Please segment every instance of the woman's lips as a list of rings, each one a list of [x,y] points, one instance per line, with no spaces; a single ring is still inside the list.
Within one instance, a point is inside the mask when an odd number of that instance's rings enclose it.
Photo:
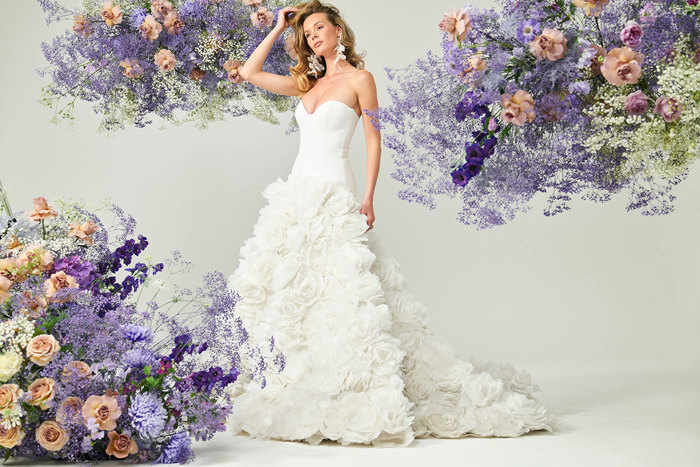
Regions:
[[[318,42],[314,44],[314,48],[318,48],[318,47],[322,42],[323,41],[318,41]]]

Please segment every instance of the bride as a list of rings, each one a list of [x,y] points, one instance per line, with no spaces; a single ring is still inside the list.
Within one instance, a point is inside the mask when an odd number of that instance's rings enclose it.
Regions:
[[[285,355],[285,370],[267,377],[265,387],[243,378],[233,384],[234,412],[229,421],[230,431],[264,439],[302,440],[315,445],[328,438],[342,444],[359,443],[381,446],[407,446],[415,437],[518,436],[533,430],[553,431],[554,418],[531,393],[539,390],[528,373],[505,363],[481,363],[459,359],[449,345],[428,328],[426,308],[408,291],[397,261],[383,254],[374,230],[373,196],[380,163],[380,133],[364,110],[378,108],[375,81],[354,49],[354,35],[335,8],[315,0],[279,10],[276,26],[255,50],[239,72],[245,81],[275,93],[301,97],[294,113],[300,128],[300,147],[288,180],[276,179],[262,191],[268,202],[260,211],[253,235],[241,246],[239,266],[228,279],[228,286],[242,297],[236,308],[254,340],[274,336],[276,346]],[[288,77],[262,71],[262,64],[274,43],[289,24],[295,32],[294,50],[299,58]],[[359,118],[363,121],[367,150],[366,190],[360,203],[348,157],[349,145]]]

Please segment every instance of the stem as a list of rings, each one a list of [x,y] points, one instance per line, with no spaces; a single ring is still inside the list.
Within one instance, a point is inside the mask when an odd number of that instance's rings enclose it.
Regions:
[[[607,49],[606,45],[605,45],[601,29],[600,30],[599,20],[597,16],[593,18],[594,19],[598,33],[601,43],[601,47],[603,47]]]

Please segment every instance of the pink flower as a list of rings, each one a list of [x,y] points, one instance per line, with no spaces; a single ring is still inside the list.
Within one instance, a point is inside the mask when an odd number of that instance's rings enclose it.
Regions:
[[[34,207],[34,211],[27,213],[28,218],[35,221],[39,221],[45,218],[55,218],[58,214],[52,207],[48,205],[47,200],[43,197],[38,197],[33,200]]]
[[[112,1],[104,1],[102,9],[100,13],[102,18],[108,26],[112,27],[113,25],[121,23],[123,19],[121,9],[119,5],[114,6]]]
[[[511,123],[516,126],[522,126],[526,120],[530,122],[535,118],[534,106],[534,102],[530,94],[522,90],[517,90],[514,95],[506,94],[501,94],[501,106],[503,110],[501,114],[502,120],[507,123]]]
[[[639,45],[643,36],[643,31],[641,27],[636,21],[630,20],[625,25],[623,29],[620,34],[620,38],[624,45],[631,47],[635,47]]]
[[[644,6],[639,13],[639,19],[641,23],[646,25],[654,23],[656,19],[656,11],[654,7],[651,3],[647,2]]]
[[[148,39],[151,42],[158,38],[159,35],[163,28],[161,24],[157,22],[155,18],[151,15],[147,15],[142,23],[139,27],[139,31],[140,30],[144,39]]]
[[[673,98],[659,97],[656,101],[653,109],[653,113],[660,114],[665,122],[671,122],[677,119],[680,115],[684,106]]]
[[[90,220],[88,220],[82,224],[74,223],[70,224],[70,231],[68,232],[68,236],[75,236],[81,239],[86,243],[90,245],[94,243],[90,237],[90,236],[98,230],[98,226]],[[141,69],[141,73],[144,73],[140,66],[136,62],[137,69]],[[128,60],[134,60],[133,58]]]
[[[463,7],[458,10],[453,9],[451,13],[444,13],[442,19],[439,24],[439,29],[442,31],[447,33],[450,40],[456,43],[465,40],[467,32],[471,29],[471,19],[469,14]]]
[[[151,0],[151,12],[155,18],[162,21],[167,15],[173,11],[173,7],[172,3],[168,0]]]
[[[154,56],[154,63],[159,66],[160,69],[167,72],[171,71],[176,67],[177,61],[175,57],[172,52],[166,49],[162,49]]]
[[[139,64],[137,59],[132,58],[128,58],[120,61],[120,66],[124,67],[123,75],[129,78],[137,78],[143,75],[144,71],[142,67]],[[88,244],[92,244],[92,240],[89,240]],[[71,224],[71,229],[75,229],[74,228]],[[73,234],[69,232],[69,235],[73,235]]]
[[[556,61],[562,58],[566,50],[567,40],[563,33],[555,29],[544,28],[541,35],[535,37],[535,39],[529,43],[530,51],[539,59],[547,59],[551,61]]]
[[[639,115],[643,114],[647,111],[648,107],[648,101],[651,99],[640,90],[637,90],[627,96],[625,103],[625,108],[628,113],[632,115]]]
[[[273,23],[274,17],[274,13],[265,7],[259,7],[258,10],[250,14],[251,22],[256,28],[261,29],[264,27],[270,27]]]
[[[169,35],[173,35],[180,32],[184,27],[184,23],[180,17],[177,12],[172,11],[165,17],[164,21],[163,26],[167,31]]]
[[[616,86],[627,84],[636,84],[641,74],[641,65],[644,59],[643,55],[638,53],[626,46],[621,48],[614,48],[609,51],[604,60],[601,69],[602,74],[608,82]]]

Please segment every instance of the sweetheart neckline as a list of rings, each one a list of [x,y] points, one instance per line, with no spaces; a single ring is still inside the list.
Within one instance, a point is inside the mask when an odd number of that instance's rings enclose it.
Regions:
[[[330,102],[337,102],[341,104],[346,108],[353,112],[357,118],[360,118],[352,107],[348,106],[345,102],[335,99],[330,99],[324,102],[316,107],[313,113],[309,113],[305,107],[301,99],[300,99],[298,105],[303,109],[305,114],[311,116],[315,115],[319,108],[326,104]]]

